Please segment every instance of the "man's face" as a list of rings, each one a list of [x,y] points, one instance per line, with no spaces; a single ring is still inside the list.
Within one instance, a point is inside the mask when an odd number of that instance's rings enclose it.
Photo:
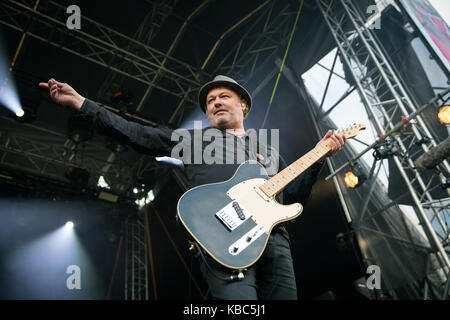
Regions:
[[[224,87],[217,87],[210,90],[207,95],[206,102],[206,114],[211,126],[220,129],[234,129],[243,127],[244,113],[243,113],[246,107],[246,101],[242,99],[231,89]]]

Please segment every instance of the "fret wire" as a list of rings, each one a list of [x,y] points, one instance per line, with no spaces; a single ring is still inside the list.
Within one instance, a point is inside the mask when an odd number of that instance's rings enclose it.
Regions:
[[[291,173],[289,169],[288,171],[287,168],[284,170],[282,171],[286,171],[285,172],[288,176],[291,181],[293,178]]]
[[[274,180],[275,176],[273,177],[269,180],[272,185],[272,186],[274,189],[278,189],[279,187],[278,183]]]
[[[292,173],[292,169],[289,167],[285,169],[286,174],[288,174],[289,179],[292,180],[295,178],[295,174]]]
[[[260,188],[265,194],[271,197],[277,193],[281,190],[323,156],[329,151],[332,147],[328,139],[328,141],[319,144],[303,156],[293,163],[281,171],[261,185]]]
[[[324,155],[328,150],[318,149],[324,146],[320,145],[312,150],[270,179],[263,184],[264,187],[278,192],[278,191],[282,189],[293,180],[312,165],[314,163],[322,156],[321,151]],[[269,192],[268,192],[272,194],[276,193]]]

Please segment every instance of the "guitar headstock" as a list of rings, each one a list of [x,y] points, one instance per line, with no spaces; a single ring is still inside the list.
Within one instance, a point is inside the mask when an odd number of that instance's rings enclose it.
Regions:
[[[347,140],[348,139],[355,137],[359,132],[360,130],[364,130],[366,129],[366,125],[361,123],[362,124],[354,124],[350,126],[337,130],[336,129],[336,133],[340,134],[344,134]]]

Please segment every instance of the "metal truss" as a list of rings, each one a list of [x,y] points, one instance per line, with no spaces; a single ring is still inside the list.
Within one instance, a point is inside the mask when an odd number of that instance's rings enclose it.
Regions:
[[[161,0],[157,1],[152,1],[153,7],[151,11],[147,14],[137,30],[134,36],[132,37],[135,41],[129,43],[125,49],[130,52],[140,52],[139,47],[143,45],[148,46],[153,38],[156,36],[161,26],[173,10],[178,0],[168,1]],[[116,72],[111,69],[106,79],[100,87],[97,97],[105,97],[111,95],[111,90],[118,89],[113,87],[119,85],[123,80],[119,73]],[[118,61],[120,66],[119,68],[125,71],[133,69],[133,61]],[[159,68],[154,75],[149,86],[152,89],[162,72]],[[139,103],[136,109],[136,113],[140,111],[147,97],[149,92],[146,92]],[[165,66],[168,61],[168,57],[173,53],[169,50],[161,62],[161,66]],[[117,67],[117,57],[113,56],[111,61],[107,64]]]
[[[146,238],[146,228],[144,211],[139,211],[138,214],[128,218],[125,224],[125,300],[149,300],[148,289],[148,254]]]
[[[34,0],[9,0],[0,2],[0,23],[19,31],[25,35],[45,42],[107,68],[111,70],[110,74],[99,92],[107,90],[118,75],[125,75],[147,84],[148,88],[141,100],[138,110],[149,94],[152,88],[157,88],[181,98],[179,105],[169,121],[173,123],[177,114],[187,102],[197,104],[191,97],[200,85],[200,80],[207,77],[206,72],[199,70],[171,57],[176,46],[188,23],[210,4],[210,0],[205,0],[193,11],[179,31],[167,52],[163,53],[150,47],[148,43],[152,36],[144,36],[149,33],[154,35],[177,1],[154,1],[154,12],[159,12],[158,8],[164,6],[164,14],[148,15],[137,30],[134,38],[127,37],[82,15],[82,30],[69,30],[66,25],[67,14],[66,8],[52,1],[46,2],[34,8]],[[287,39],[290,19],[285,18],[295,15],[287,5],[277,12],[274,8],[275,1],[266,0],[262,5],[251,12],[228,30],[224,36],[232,32],[239,24],[252,17],[254,21],[241,39],[216,68],[216,72],[224,72],[245,81],[251,78],[254,73],[261,54],[265,54],[275,51],[282,42]],[[117,157],[116,153],[110,153],[106,160],[84,158],[85,167],[95,175],[103,175],[109,184],[120,190],[127,190],[133,182],[126,179],[126,173],[134,172],[137,178],[148,170],[155,170],[154,164],[145,156],[140,157],[136,162],[130,165],[125,163],[121,166],[115,164]],[[47,150],[43,144],[22,155],[28,159],[30,170],[50,175],[51,164],[60,163],[66,165],[74,164],[69,155],[66,159],[63,155],[65,151],[62,146],[54,145],[51,153],[34,152]],[[18,154],[19,150],[26,150],[32,141],[29,139],[21,140],[18,135],[15,148],[3,148],[4,153],[10,152]],[[245,66],[251,66],[250,77],[238,72]],[[255,30],[259,22],[264,22],[262,31]],[[211,49],[209,57],[220,47],[220,43]],[[28,140],[26,144],[20,147],[20,142]],[[210,58],[202,64],[206,67]],[[40,164],[34,163],[39,156]],[[252,45],[241,45],[246,41]],[[137,119],[154,125],[144,119]],[[129,116],[137,118],[134,114]]]
[[[151,47],[149,43],[173,9],[177,1],[152,1],[153,7],[132,38],[81,15],[81,30],[69,30],[66,25],[67,8],[53,1],[48,1],[40,3],[32,0],[6,0],[0,2],[0,23],[21,33],[26,36],[46,43],[110,70],[107,79],[99,89],[97,97],[105,96],[122,75],[145,84],[147,88],[136,109],[138,113],[154,87],[182,99],[169,122],[174,123],[178,111],[182,111],[185,103],[198,104],[194,96],[202,81],[210,76],[205,70],[223,38],[231,33],[242,23],[248,19],[254,19],[243,36],[215,68],[215,73],[221,72],[232,76],[244,84],[252,78],[262,57],[276,51],[287,40],[292,19],[287,19],[295,15],[287,4],[279,11],[275,11],[275,1],[267,0],[244,17],[221,36],[200,68],[194,67],[171,56],[190,21],[211,3],[211,0],[205,0],[188,16],[166,53]],[[82,158],[72,149],[73,145],[66,136],[26,123],[27,131],[14,130],[14,126],[7,124],[12,120],[2,118],[0,133],[0,165],[19,170],[24,169],[59,180],[64,177],[57,174],[69,167],[77,167],[89,170],[93,183],[101,174],[117,194],[125,194],[133,187],[134,181],[149,171],[162,168],[150,157],[142,156],[130,164],[117,153],[89,142],[76,147],[87,149]],[[125,299],[148,299],[148,249],[144,215],[140,213],[136,217],[127,219],[125,223]],[[155,125],[133,115],[126,114],[131,117]],[[15,56],[22,50],[20,45]],[[262,25],[262,30],[255,30]]]
[[[431,191],[441,188],[445,176],[449,176],[450,172],[449,164],[445,160],[439,165],[438,170],[441,174],[427,175],[419,172],[416,168],[413,161],[414,156],[413,152],[427,152],[438,143],[420,114],[424,109],[434,104],[435,100],[424,106],[419,106],[415,103],[402,82],[389,58],[369,27],[367,22],[352,0],[316,0],[317,5],[321,12],[337,45],[339,55],[354,81],[353,86],[344,94],[343,98],[356,88],[379,139],[373,144],[336,170],[328,178],[333,177],[344,168],[352,164],[366,152],[387,144],[396,145],[397,151],[389,155],[398,170],[413,201],[416,214],[431,246],[432,252],[437,258],[447,283],[447,287],[444,291],[445,299],[448,293],[448,284],[450,265],[449,257],[447,252],[450,235],[446,221],[450,204],[449,198],[443,199],[434,199]],[[363,200],[365,212],[367,208],[367,203],[374,194],[368,193]],[[376,178],[378,171],[375,162],[370,173]],[[383,209],[397,204],[395,199]],[[322,118],[329,114],[331,110],[324,113],[320,109]],[[355,212],[354,217],[362,213]],[[324,95],[329,90],[327,85]],[[427,290],[425,286],[424,291],[426,296]]]
[[[266,57],[271,55],[287,42],[292,24],[292,18],[295,17],[296,12],[292,11],[292,7],[287,4],[278,11],[274,11],[276,2],[272,2],[255,20],[249,27],[239,41],[234,46],[230,48],[229,52],[216,67],[214,74],[221,73],[230,75],[244,85],[253,79],[256,71],[258,71],[258,64],[262,63],[261,57]],[[252,98],[263,88],[258,86],[252,94]],[[256,31],[256,27],[262,22],[263,22],[262,29]],[[275,76],[275,71],[268,75],[269,80]],[[275,62],[274,56],[274,70],[278,70],[279,66]],[[243,47],[243,43],[250,43],[249,47]],[[267,82],[266,78],[262,83]]]
[[[26,0],[9,0],[0,2],[0,23],[26,34],[26,35],[44,42],[71,53],[91,62],[109,69],[145,84],[153,86],[167,93],[181,98],[189,91],[200,86],[199,73],[197,69],[150,46],[118,32],[82,15],[80,30],[69,30],[66,25],[67,16],[66,7],[51,1],[42,6],[34,8],[34,1]],[[160,80],[156,83],[152,82],[152,77],[159,73]],[[162,62],[166,60],[168,61],[167,65]],[[115,61],[112,66],[109,61]]]
[[[91,187],[95,188],[100,175],[104,175],[105,180],[111,187],[111,191],[119,195],[127,196],[128,191],[134,187],[134,180],[143,176],[150,171],[162,168],[150,157],[141,157],[136,161],[131,162],[122,158],[120,154],[115,152],[111,154],[121,160],[113,163],[114,158],[105,159],[101,157],[109,150],[105,146],[101,146],[88,142],[75,146],[64,136],[56,132],[28,124],[23,125],[28,130],[16,130],[10,125],[11,119],[0,118],[1,127],[0,132],[0,165],[11,168],[30,171],[39,175],[44,175],[60,181],[65,181],[63,174],[69,167],[76,167],[88,170],[91,177]],[[107,176],[105,170],[106,166],[109,171]],[[41,137],[36,140],[36,136]]]
[[[173,10],[178,0],[174,0],[172,1],[153,1],[153,8],[146,16],[133,37],[134,41],[128,43],[128,45],[125,49],[130,52],[141,52],[139,47],[143,45],[148,46],[150,42],[158,32],[161,26]],[[124,80],[122,76],[112,68],[98,91],[97,97],[106,97],[111,95],[111,91],[115,89],[123,89],[121,88],[115,88],[115,86],[120,86],[120,82]],[[152,80],[148,85],[147,89],[136,108],[136,112],[140,111],[152,88],[157,86],[155,85],[157,81],[164,72],[159,68],[154,74]],[[108,64],[124,71],[132,70],[133,68],[134,61],[122,61],[115,56],[113,56]],[[172,53],[171,49],[175,46],[171,46],[165,57],[161,60],[161,66],[164,67],[169,60],[168,58]],[[105,175],[108,171],[110,166],[105,166],[102,171]],[[113,163],[114,159],[114,153],[110,153],[109,158]],[[141,162],[147,157],[141,156],[138,162]]]
[[[221,45],[221,41],[235,30],[242,24],[251,18],[252,22],[245,30],[245,32],[235,44],[227,50],[228,53],[215,65],[208,68],[211,74],[225,74],[233,78],[244,86],[253,78],[255,73],[258,69],[262,56],[267,57],[280,48],[281,45],[287,41],[292,21],[291,17],[296,16],[291,7],[288,3],[280,9],[275,9],[276,1],[266,0],[260,5],[232,26],[221,35],[202,64],[201,70],[205,70],[210,64],[212,57]],[[170,119],[168,123],[176,123],[182,120],[182,115],[183,107],[186,101],[187,94],[180,102]],[[259,90],[252,93],[253,98]],[[275,73],[273,73],[270,77],[273,77]]]

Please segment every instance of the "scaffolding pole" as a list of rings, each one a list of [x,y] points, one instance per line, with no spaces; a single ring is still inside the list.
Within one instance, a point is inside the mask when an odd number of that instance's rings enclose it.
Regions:
[[[395,143],[399,146],[400,152],[391,156],[413,201],[416,214],[439,262],[446,280],[449,276],[450,261],[445,248],[448,244],[449,232],[445,219],[450,203],[441,199],[434,199],[430,191],[442,184],[445,175],[450,174],[450,167],[446,160],[442,161],[438,168],[442,174],[426,177],[417,170],[410,153],[410,148],[415,145],[419,145],[423,152],[427,152],[438,144],[420,114],[426,106],[419,109],[406,89],[390,59],[376,38],[356,5],[356,1],[348,0],[315,0],[336,43],[342,62],[347,66],[367,113],[375,128],[380,139],[346,164],[348,165],[381,142],[390,142]],[[400,116],[404,120],[402,124],[394,123],[394,117]],[[334,178],[337,172],[343,169],[344,165],[329,176]],[[438,231],[432,224],[433,220],[438,221]]]
[[[143,211],[139,211],[136,216],[129,217],[125,223],[125,242],[126,246],[125,269],[125,300],[148,300],[148,252],[147,247],[145,217]]]

